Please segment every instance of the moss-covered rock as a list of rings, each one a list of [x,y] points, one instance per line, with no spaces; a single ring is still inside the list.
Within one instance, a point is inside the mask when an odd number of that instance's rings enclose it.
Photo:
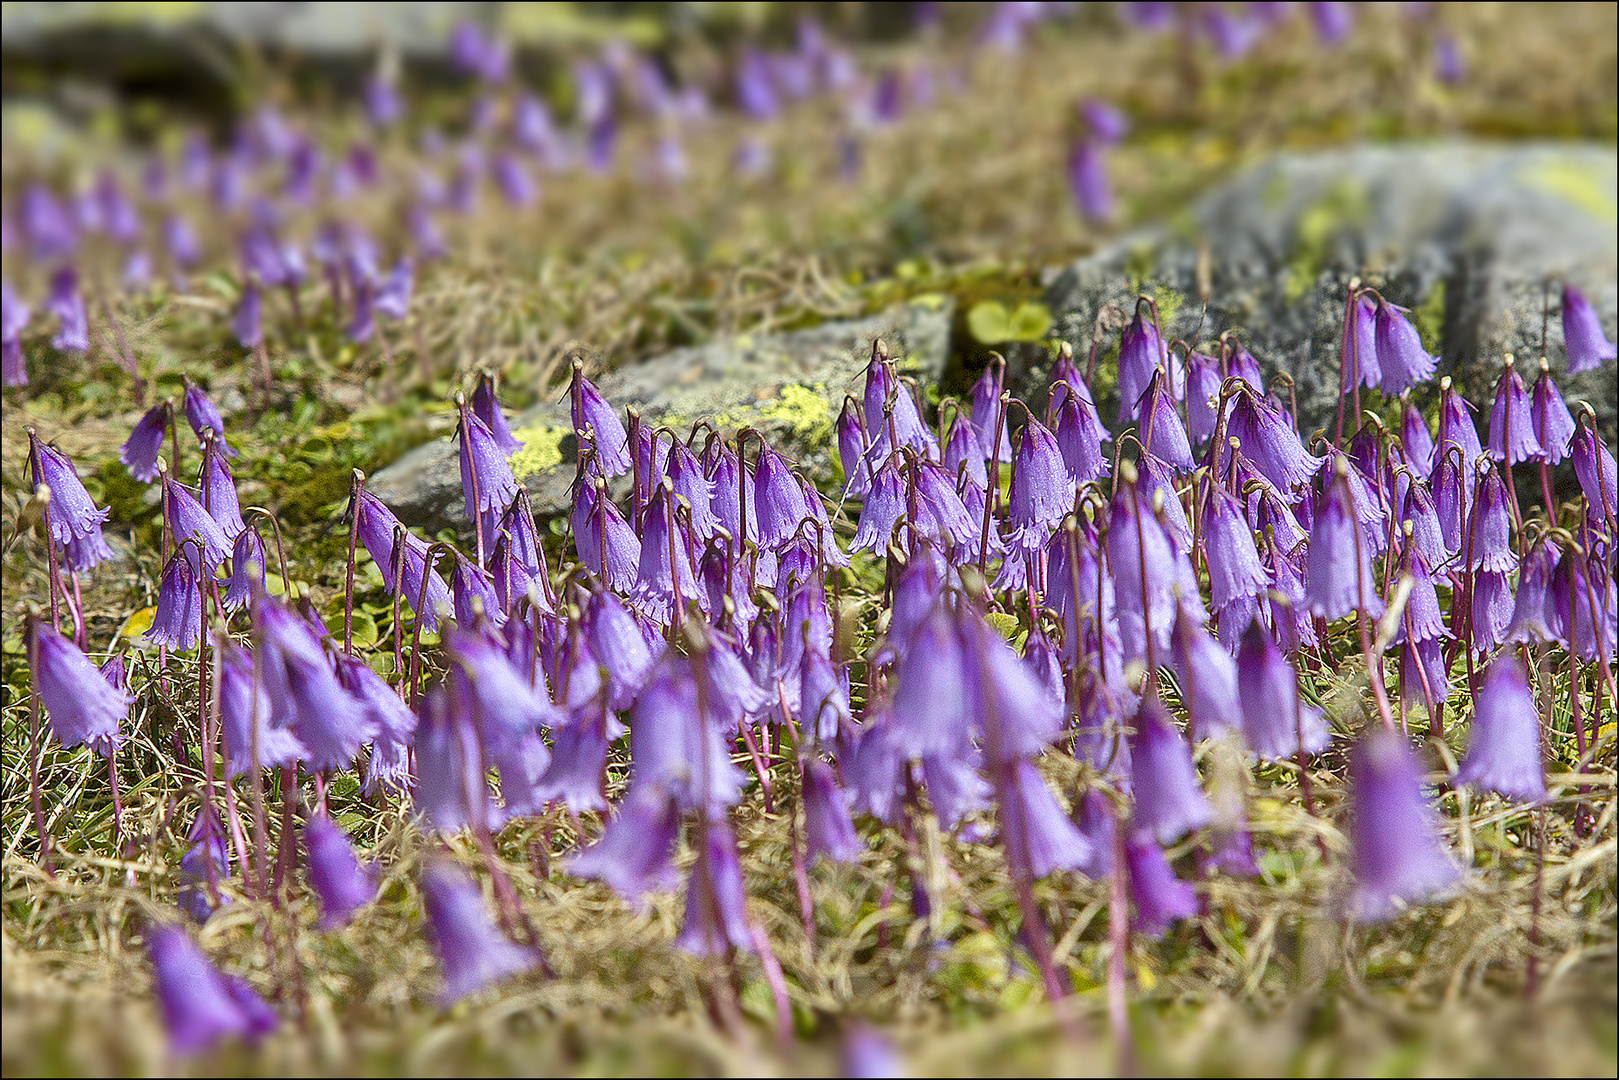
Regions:
[[[1557,304],[1557,283],[1570,279],[1586,293],[1613,337],[1619,294],[1615,150],[1595,145],[1447,145],[1357,147],[1324,153],[1276,155],[1205,198],[1175,227],[1142,233],[1063,269],[1047,294],[1056,336],[1071,342],[1083,356],[1098,312],[1109,303],[1128,309],[1138,289],[1158,297],[1166,336],[1212,341],[1225,329],[1236,329],[1270,374],[1285,371],[1297,384],[1301,428],[1306,434],[1331,423],[1337,407],[1339,347],[1347,280],[1357,273],[1394,303],[1414,308],[1426,343],[1442,357],[1438,374],[1451,374],[1475,404],[1487,401],[1505,354],[1538,358],[1549,285],[1552,307],[1544,347],[1566,397],[1592,401],[1610,444],[1614,440],[1616,382],[1613,368],[1567,377]],[[1015,349],[1014,387],[1021,393],[1038,392],[1048,371],[1049,349]],[[1113,416],[1112,387],[1099,378],[1095,389],[1104,416]]]
[[[619,410],[634,406],[646,424],[668,427],[684,439],[700,419],[731,437],[744,426],[756,429],[815,481],[830,480],[836,467],[831,427],[846,393],[860,396],[873,339],[882,338],[902,371],[925,385],[937,384],[948,352],[952,309],[950,304],[907,304],[874,317],[835,322],[784,334],[745,335],[674,351],[606,374],[597,382],[604,396]],[[448,439],[420,446],[376,474],[367,486],[406,522],[433,530],[466,522],[456,445]],[[511,457],[514,473],[528,489],[537,516],[565,513],[574,476],[574,442],[566,399],[536,406],[516,419],[512,427],[525,446]]]

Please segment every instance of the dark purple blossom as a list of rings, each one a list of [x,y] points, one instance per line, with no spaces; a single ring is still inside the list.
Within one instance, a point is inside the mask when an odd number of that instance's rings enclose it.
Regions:
[[[1533,388],[1530,414],[1533,430],[1545,453],[1548,464],[1556,464],[1569,455],[1576,426],[1562,395],[1550,376],[1549,367],[1543,359],[1541,373]]]
[[[836,862],[855,863],[864,849],[854,829],[846,796],[837,783],[829,766],[819,759],[811,759],[803,765],[803,796],[806,855],[811,862],[824,857]]]
[[[190,491],[165,474],[162,479],[168,527],[176,542],[195,541],[203,565],[211,574],[230,554],[230,541],[218,524]],[[188,553],[187,557],[195,561],[196,553]]]
[[[1334,476],[1320,496],[1310,534],[1305,582],[1308,607],[1311,612],[1330,621],[1359,610],[1373,619],[1382,613],[1383,603],[1377,592],[1377,579],[1370,564],[1373,546],[1357,521],[1357,510],[1348,483],[1350,466],[1347,459],[1339,458]]]
[[[576,362],[573,369],[573,380],[570,386],[571,411],[573,427],[581,445],[589,441],[594,445],[597,461],[607,478],[615,477],[630,471],[631,463],[627,435],[622,423],[594,385],[584,377],[582,364]]]
[[[46,313],[55,316],[58,321],[58,329],[51,342],[53,348],[67,352],[84,352],[90,348],[87,309],[78,287],[77,273],[72,266],[64,266],[52,275],[50,291],[43,306]]]
[[[253,769],[256,755],[259,767],[291,766],[307,753],[291,729],[271,725],[272,706],[263,684],[255,685],[252,654],[239,646],[227,644],[222,647],[216,638],[215,663],[219,684],[221,725],[230,776],[247,774]]]

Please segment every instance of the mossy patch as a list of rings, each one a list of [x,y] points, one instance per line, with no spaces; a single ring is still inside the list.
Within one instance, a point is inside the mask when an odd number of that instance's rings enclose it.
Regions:
[[[1303,211],[1298,220],[1294,251],[1283,273],[1283,294],[1289,305],[1298,302],[1318,279],[1325,264],[1329,246],[1334,236],[1343,230],[1364,223],[1370,212],[1368,195],[1363,185],[1349,178],[1342,178],[1321,197]]]

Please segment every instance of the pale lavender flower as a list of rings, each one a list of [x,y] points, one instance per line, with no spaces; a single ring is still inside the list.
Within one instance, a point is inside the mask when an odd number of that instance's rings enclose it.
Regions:
[[[1357,922],[1375,922],[1389,919],[1409,904],[1421,903],[1456,884],[1463,875],[1438,833],[1438,813],[1422,791],[1419,766],[1401,737],[1378,727],[1364,735],[1351,756],[1352,815],[1349,828],[1353,885],[1343,902],[1346,913]]]
[[[106,755],[116,750],[123,738],[121,726],[135,697],[110,683],[78,647],[43,621],[30,616],[25,623],[29,665],[33,679],[33,687],[46,711],[53,736],[64,747],[87,745],[96,753]]]
[[[1477,697],[1468,748],[1460,763],[1457,780],[1497,792],[1510,799],[1535,803],[1547,800],[1542,756],[1540,717],[1533,700],[1521,660],[1511,651],[1499,655],[1488,667]]]
[[[191,563],[183,547],[172,555],[163,571],[154,616],[145,636],[155,645],[166,645],[177,651],[188,651],[198,644],[201,634],[202,612],[201,595]]]
[[[735,840],[728,826],[711,820],[701,822],[698,860],[688,881],[684,924],[675,946],[697,956],[727,956],[734,951],[752,953],[754,946],[746,914],[742,877]]]
[[[611,820],[598,843],[571,857],[567,864],[567,872],[577,877],[600,880],[638,912],[644,911],[647,893],[675,889],[679,880],[673,865],[673,849],[679,833],[680,819],[674,800],[660,794],[650,793],[644,796],[631,795]]]
[[[1143,700],[1134,722],[1135,731],[1131,738],[1132,786],[1136,801],[1135,828],[1165,843],[1174,842],[1186,833],[1208,824],[1213,820],[1213,809],[1200,788],[1190,751],[1161,703],[1153,696]]]
[[[1598,315],[1583,293],[1573,285],[1564,283],[1562,302],[1562,323],[1570,375],[1598,368],[1603,362],[1613,360],[1619,353],[1614,343],[1608,340]]]
[[[355,912],[373,899],[377,888],[374,871],[361,866],[345,833],[325,816],[315,815],[304,824],[303,837],[308,855],[308,875],[310,886],[320,899],[322,911],[319,926],[323,931],[345,925]]]
[[[1327,749],[1329,733],[1320,710],[1301,701],[1296,673],[1270,636],[1256,621],[1244,633],[1237,657],[1238,687],[1244,736],[1251,753],[1265,760],[1289,760],[1298,752],[1315,753]]]
[[[535,967],[540,959],[535,953],[511,943],[488,919],[479,887],[460,870],[447,862],[434,860],[423,871],[421,883],[430,936],[443,968],[447,986],[441,999],[445,1007],[473,993]]]
[[[1124,844],[1129,890],[1133,909],[1132,930],[1153,939],[1162,938],[1175,920],[1195,916],[1198,909],[1196,895],[1191,886],[1177,879],[1157,842],[1148,835],[1136,834],[1126,838]]]

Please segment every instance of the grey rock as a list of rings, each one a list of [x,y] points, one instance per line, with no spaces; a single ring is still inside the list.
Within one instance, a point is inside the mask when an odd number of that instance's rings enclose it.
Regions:
[[[1347,280],[1356,273],[1394,303],[1418,309],[1418,324],[1442,359],[1437,374],[1450,374],[1470,400],[1487,410],[1503,355],[1513,353],[1528,372],[1541,353],[1542,316],[1549,294],[1551,310],[1544,348],[1567,399],[1589,399],[1610,444],[1615,440],[1615,373],[1613,367],[1567,377],[1558,307],[1560,281],[1573,281],[1596,307],[1612,340],[1619,307],[1618,160],[1612,147],[1554,144],[1499,146],[1452,143],[1420,146],[1361,147],[1316,154],[1283,154],[1267,160],[1203,199],[1182,222],[1136,235],[1056,273],[1046,297],[1055,318],[1053,332],[1085,357],[1098,313],[1109,304],[1129,311],[1139,288],[1173,307],[1164,335],[1209,342],[1234,328],[1270,374],[1285,372],[1297,385],[1301,431],[1329,428],[1337,408],[1339,347]],[[1024,394],[1044,388],[1050,352],[1035,346],[1010,355],[1013,389]],[[1110,386],[1098,376],[1098,404],[1108,421],[1116,414]],[[1437,392],[1437,383],[1413,392],[1421,405]]]
[[[925,385],[938,383],[948,352],[952,307],[948,304],[909,304],[871,318],[833,322],[789,333],[737,337],[673,351],[606,373],[596,383],[606,399],[621,411],[634,406],[645,424],[667,426],[684,439],[697,421],[705,419],[728,437],[744,426],[758,430],[813,480],[827,480],[833,473],[833,425],[845,393],[860,395],[873,340],[882,338],[901,371]],[[369,479],[366,487],[408,524],[435,530],[466,523],[456,443],[446,439],[415,448]],[[540,404],[512,420],[514,433],[528,444],[512,458],[514,472],[527,489],[537,517],[565,514],[571,504],[575,443],[566,401]]]

